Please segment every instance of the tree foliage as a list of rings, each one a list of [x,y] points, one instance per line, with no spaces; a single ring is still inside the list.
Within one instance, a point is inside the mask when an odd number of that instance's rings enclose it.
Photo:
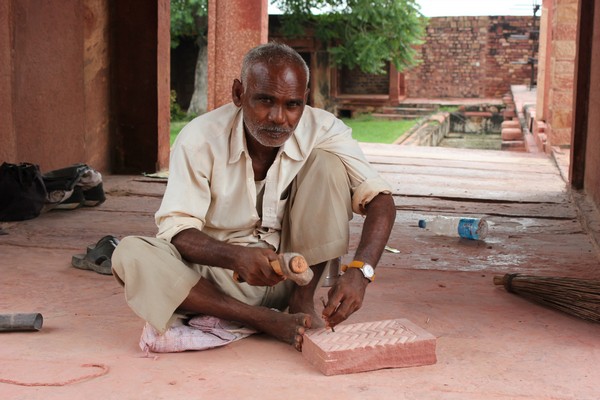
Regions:
[[[283,34],[294,37],[303,35],[311,29],[317,38],[328,46],[334,64],[352,69],[358,67],[365,73],[378,74],[384,73],[387,62],[393,63],[398,70],[402,71],[417,64],[418,60],[415,46],[422,43],[426,20],[421,13],[416,0],[270,0],[284,13],[282,24]]]
[[[208,11],[208,0],[170,0],[171,24],[171,47],[174,48],[179,45],[179,38],[184,37],[195,38],[199,45],[206,43],[206,39],[208,27],[207,19]]]

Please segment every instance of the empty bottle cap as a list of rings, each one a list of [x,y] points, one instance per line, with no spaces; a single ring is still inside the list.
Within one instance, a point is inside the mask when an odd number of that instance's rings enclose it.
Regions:
[[[423,219],[422,219],[418,221],[418,224],[419,228],[425,228],[426,226],[426,221]]]

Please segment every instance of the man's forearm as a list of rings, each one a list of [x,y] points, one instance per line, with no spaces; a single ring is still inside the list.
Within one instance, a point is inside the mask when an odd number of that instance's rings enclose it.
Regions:
[[[391,195],[379,194],[366,206],[366,215],[360,241],[354,259],[358,261],[362,261],[375,267],[379,260],[387,242],[395,220],[395,206]],[[367,286],[369,282],[357,268],[351,268],[344,273],[330,290],[328,294],[329,299],[323,311],[323,318],[329,327],[333,327],[345,320],[356,311],[361,308]]]
[[[387,194],[378,194],[366,207],[366,217],[364,222],[360,241],[355,254],[355,259],[370,264],[375,268],[387,243],[395,220],[396,211],[392,196]]]
[[[190,262],[199,264],[216,266],[231,269],[237,262],[237,254],[245,249],[240,246],[236,246],[217,240],[194,228],[190,228],[183,231],[174,236],[171,242],[177,249],[184,259]]]
[[[270,262],[278,259],[275,251],[269,248],[251,247],[229,244],[215,239],[194,228],[182,231],[174,237],[171,242],[178,250],[184,259],[193,263],[226,268],[238,273],[240,277],[249,284],[257,286],[273,286],[284,278],[273,271]]]

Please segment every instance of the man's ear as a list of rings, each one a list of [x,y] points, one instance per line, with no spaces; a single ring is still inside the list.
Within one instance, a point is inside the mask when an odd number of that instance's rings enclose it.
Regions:
[[[308,102],[310,90],[311,89],[307,88],[304,94],[304,103],[307,104]]]
[[[232,86],[232,100],[235,105],[239,107],[242,105],[242,101],[241,96],[243,95],[244,91],[243,85],[241,81],[237,79],[234,79]]]

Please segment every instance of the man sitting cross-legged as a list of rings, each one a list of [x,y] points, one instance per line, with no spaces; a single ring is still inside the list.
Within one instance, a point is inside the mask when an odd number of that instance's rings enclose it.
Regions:
[[[366,290],[389,236],[395,217],[395,208],[389,186],[368,163],[348,127],[331,113],[307,106],[309,71],[307,65],[296,51],[282,44],[270,43],[253,48],[244,57],[240,79],[235,79],[232,86],[232,102],[192,120],[179,134],[172,151],[168,183],[160,209],[156,213],[158,237],[125,237],[112,255],[113,273],[124,286],[128,305],[159,332],[165,332],[179,314],[203,314],[241,323],[301,349],[304,332],[310,328],[338,325],[361,307]],[[313,298],[321,276],[328,262],[335,262],[348,251],[349,225],[353,212],[365,215],[361,238],[352,263],[331,288],[322,314],[316,312]],[[276,273],[269,263],[285,252],[302,253],[315,274],[310,284],[300,286]],[[234,273],[240,277],[241,283],[234,279]]]

